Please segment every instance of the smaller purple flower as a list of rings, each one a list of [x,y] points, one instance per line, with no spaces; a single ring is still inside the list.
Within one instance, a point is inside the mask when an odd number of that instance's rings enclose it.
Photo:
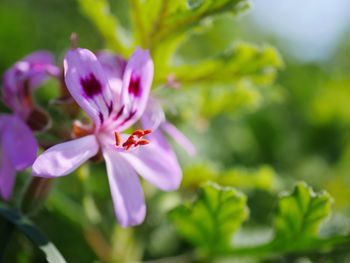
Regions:
[[[3,89],[2,94],[4,103],[13,111],[25,121],[35,107],[31,97],[32,92],[43,83],[49,75],[59,77],[60,71],[54,64],[54,58],[52,54],[46,51],[38,51],[29,55],[17,62],[9,69],[4,73],[3,80]]]
[[[10,198],[13,188],[15,180],[16,171],[20,171],[25,169],[31,165],[35,160],[38,147],[36,140],[30,128],[15,114],[11,115],[3,114],[0,117],[0,194],[3,199],[7,200]]]
[[[36,157],[38,147],[37,142],[32,131],[26,123],[30,115],[34,113],[37,117],[41,113],[36,109],[32,101],[31,96],[32,91],[38,87],[45,80],[48,75],[59,76],[59,69],[54,64],[53,56],[49,53],[45,51],[39,51],[29,55],[16,63],[9,69],[5,73],[3,77],[3,87],[2,94],[4,103],[13,111],[13,114],[0,114],[0,196],[7,201],[10,197],[14,186],[16,171],[21,171],[32,165]]]
[[[94,123],[90,130],[86,127],[76,127],[76,131],[83,137],[53,146],[39,156],[33,165],[33,175],[50,178],[62,176],[69,174],[90,158],[101,152],[106,163],[107,172],[115,213],[120,224],[125,227],[139,224],[143,222],[146,212],[144,197],[138,175],[142,177],[164,191],[170,191],[178,188],[182,177],[181,169],[176,159],[170,158],[158,144],[149,141],[144,137],[150,134],[151,130],[136,130],[130,135],[122,133],[140,119],[146,107],[153,78],[153,63],[147,50],[137,49],[123,66],[122,75],[115,90],[109,86],[113,81],[108,78],[109,74],[108,67],[102,66],[95,55],[87,49],[78,48],[68,51],[64,59],[65,80],[68,89],[74,99],[86,113],[90,116]]]

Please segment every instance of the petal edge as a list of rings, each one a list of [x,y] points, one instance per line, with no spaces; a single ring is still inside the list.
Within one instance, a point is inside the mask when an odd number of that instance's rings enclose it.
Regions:
[[[48,178],[52,178],[66,175],[70,173],[76,169],[82,164],[90,158],[97,154],[99,147],[98,143],[96,139],[95,135],[89,135],[84,137],[59,144],[52,147],[47,150],[40,155],[35,161],[32,167],[33,171],[33,176],[36,176]]]

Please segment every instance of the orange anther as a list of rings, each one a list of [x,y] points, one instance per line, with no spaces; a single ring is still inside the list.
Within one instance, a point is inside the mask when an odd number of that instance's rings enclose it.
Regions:
[[[127,142],[135,144],[133,143],[137,143],[135,142],[137,141],[134,136],[130,136],[127,140]]]
[[[150,141],[145,139],[143,139],[139,140],[136,144],[136,146],[139,145],[146,145],[150,143]]]
[[[135,144],[135,141],[132,141],[128,140],[121,145],[124,147],[126,147],[131,146]]]
[[[143,136],[147,135],[153,132],[152,131],[151,129],[147,129],[143,131]]]
[[[115,132],[115,136],[116,146],[120,146],[121,142],[121,138],[119,133],[117,132]]]
[[[142,130],[137,130],[133,132],[131,136],[133,136],[133,135],[138,137],[139,138],[143,136],[144,135],[144,131]]]
[[[144,136],[151,133],[152,131],[148,129],[149,130],[137,130],[132,133],[127,139],[123,144],[122,142],[122,147],[126,149],[124,150],[128,150],[132,147],[133,147],[150,144],[149,143],[151,142],[149,140],[143,139],[143,135]],[[120,136],[118,132],[115,132],[116,147],[121,145],[121,140]]]

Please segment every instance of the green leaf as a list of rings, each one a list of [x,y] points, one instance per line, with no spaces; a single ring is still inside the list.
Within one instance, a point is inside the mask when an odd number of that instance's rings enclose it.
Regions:
[[[203,0],[199,1],[187,0],[172,1],[162,0],[131,0],[131,15],[134,31],[134,45],[138,45],[152,50],[152,55],[157,69],[155,78],[155,82],[166,83],[169,72],[168,66],[178,47],[190,36],[190,32],[201,27],[201,21],[212,16],[227,13],[236,14],[248,8],[249,4],[247,0]]]
[[[130,0],[131,8],[131,16],[134,27],[134,34],[137,44],[143,47],[149,47],[151,38],[158,29],[159,24],[160,25],[162,18],[165,14],[168,5],[168,1],[160,0],[148,0],[144,1],[140,0]]]
[[[273,100],[276,93],[274,90],[279,90],[273,84],[275,80],[278,70],[282,68],[283,62],[278,52],[272,46],[266,46],[260,47],[255,45],[244,43],[237,43],[232,49],[213,58],[194,63],[189,62],[186,64],[171,67],[166,70],[173,75],[175,80],[182,84],[185,88],[200,89],[200,94],[195,102],[198,109],[203,117],[210,118],[222,113],[237,114],[244,112],[250,112],[259,108],[265,100]]]
[[[181,35],[176,35],[168,38],[157,44],[157,47],[153,50],[152,55],[154,62],[155,67],[157,70],[155,71],[154,82],[163,84],[167,82],[169,74],[174,76],[170,68],[171,61],[178,47],[189,37],[184,34],[179,34]]]
[[[10,222],[16,226],[18,230],[22,232],[27,238],[33,242],[33,244],[43,251],[45,255],[48,262],[51,263],[65,263],[66,261],[58,250],[36,226],[26,217],[22,215],[17,211],[9,208],[1,204],[0,205],[0,215]]]
[[[167,1],[170,2],[163,13],[163,15],[158,26],[158,30],[153,35],[152,42],[157,43],[161,40],[171,35],[183,32],[199,24],[202,20],[210,17],[214,15],[228,13],[237,14],[246,10],[251,6],[247,0],[181,0],[179,1]]]
[[[125,34],[117,18],[111,13],[109,4],[107,0],[78,0],[81,10],[86,17],[90,19],[102,35],[106,41],[108,46],[113,49],[119,54],[124,56],[128,56],[130,52],[126,47],[124,43],[126,41],[125,37],[123,38]]]
[[[234,115],[238,115],[244,112],[249,112],[253,111],[257,109],[261,106],[263,100],[259,90],[254,87],[250,82],[242,81],[233,86],[226,85],[222,86],[221,85],[202,87],[200,90],[199,103],[198,107],[201,115],[207,118],[212,118],[220,114],[227,113]]]
[[[245,10],[250,6],[247,0],[180,0],[176,1],[158,0],[130,0],[132,10],[131,8],[132,19],[136,33],[136,38],[139,44],[145,47],[151,48],[170,36],[183,32],[197,25],[204,19],[213,16],[213,15],[227,13],[236,14]]]
[[[211,255],[216,254],[230,246],[231,240],[234,233],[248,217],[248,210],[246,206],[246,198],[244,194],[232,188],[226,187],[221,187],[216,184],[209,183],[202,187],[197,200],[192,204],[188,204],[182,205],[174,209],[170,214],[170,218],[175,225],[180,234],[189,241],[200,248],[205,252]]]
[[[315,193],[309,186],[302,182],[296,185],[292,193],[281,197],[278,206],[278,210],[275,221],[276,237],[275,236],[276,241],[283,240],[291,240],[295,241],[305,239],[313,239],[317,238],[320,225],[331,213],[331,204],[332,200],[329,194],[326,192]]]
[[[290,253],[297,254],[303,254],[314,251],[319,252],[330,251],[339,246],[345,246],[350,244],[350,236],[334,235],[336,236],[319,236],[319,231],[321,223],[330,215],[332,199],[328,193],[324,192],[315,193],[305,182],[298,182],[292,193],[285,194],[279,198],[277,214],[275,220],[275,234],[272,240],[265,243],[251,246],[231,248],[223,252],[221,256],[259,256],[259,257]]]
[[[255,84],[264,85],[268,85],[272,84],[276,77],[277,70],[281,69],[283,65],[283,62],[279,54],[275,48],[266,45],[261,47],[246,43],[241,42],[235,44],[231,49],[211,59],[208,59],[198,63],[187,64],[175,67],[170,69],[176,77],[176,79],[182,83],[208,83],[212,82],[217,83],[236,83],[242,80],[249,81]]]

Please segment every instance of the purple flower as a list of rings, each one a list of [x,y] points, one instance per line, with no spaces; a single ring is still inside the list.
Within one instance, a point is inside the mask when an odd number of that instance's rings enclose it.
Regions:
[[[60,70],[54,65],[54,59],[52,54],[46,51],[38,51],[29,55],[17,62],[9,69],[4,73],[3,80],[4,86],[2,94],[4,103],[12,110],[24,120],[26,120],[34,107],[33,102],[31,98],[31,94],[35,88],[39,87],[49,74],[56,77],[60,74]]]
[[[144,129],[150,129],[154,132],[148,136],[152,141],[158,143],[171,158],[176,158],[175,154],[165,138],[164,133],[168,134],[170,136],[181,146],[185,149],[188,154],[192,156],[197,152],[194,146],[188,138],[172,124],[166,120],[164,112],[160,104],[159,100],[151,96],[147,102],[146,108],[141,119],[142,125]],[[123,74],[125,69],[126,61],[118,55],[106,51],[102,51],[97,54],[98,59],[102,65],[107,75],[111,89],[116,95],[120,94]]]
[[[80,138],[57,145],[47,150],[37,158],[33,165],[33,175],[52,178],[69,174],[86,161],[101,151],[105,160],[115,213],[120,224],[125,227],[142,223],[146,212],[143,193],[137,173],[163,191],[169,191],[177,189],[181,181],[182,173],[178,163],[175,159],[169,157],[157,143],[150,142],[143,137],[151,131],[138,130],[130,135],[120,133],[134,124],[142,115],[146,106],[153,78],[153,63],[148,52],[141,49],[135,51],[125,66],[123,73],[119,95],[112,91],[107,77],[109,72],[103,68],[95,55],[87,49],[78,48],[67,52],[64,60],[65,80],[68,88],[72,96],[81,107],[92,119],[94,123],[94,127],[90,134]]]
[[[11,114],[0,114],[0,196],[7,201],[10,197],[14,186],[16,171],[21,171],[32,165],[36,157],[38,147],[37,142],[32,131],[26,123],[28,117],[33,110],[34,105],[31,99],[31,91],[36,88],[44,81],[48,74],[55,75],[59,75],[59,69],[53,65],[53,56],[49,53],[45,51],[40,51],[31,54],[16,63],[9,69],[5,73],[3,77],[3,87],[2,94],[4,103],[15,113]]]
[[[7,114],[2,114],[0,117],[0,194],[3,199],[8,200],[11,196],[15,180],[16,171],[20,171],[25,169],[33,163],[36,157],[38,146],[35,138],[29,127],[15,114],[11,115]]]

